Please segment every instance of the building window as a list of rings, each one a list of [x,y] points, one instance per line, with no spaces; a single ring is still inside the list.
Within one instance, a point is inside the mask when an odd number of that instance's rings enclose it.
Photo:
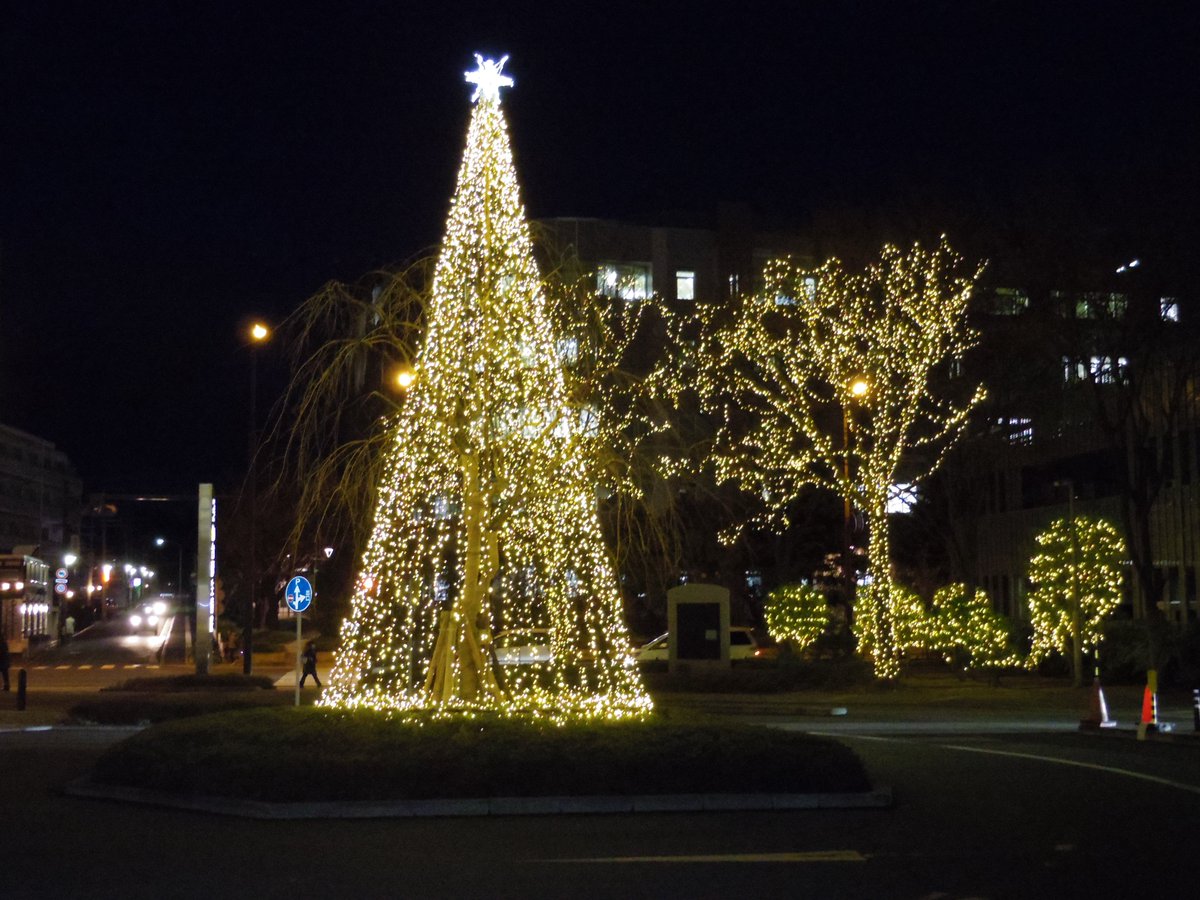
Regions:
[[[1161,319],[1164,321],[1178,322],[1179,318],[1179,310],[1177,298],[1171,297],[1162,297],[1160,300],[1160,309]]]
[[[992,312],[997,315],[1018,315],[1029,308],[1029,295],[1020,289],[999,287],[994,289],[992,301]]]
[[[651,280],[651,271],[649,265],[635,264],[604,263],[600,265],[597,271],[597,291],[604,296],[631,301],[645,300],[651,296],[652,287]]]
[[[1114,383],[1123,376],[1128,364],[1127,358],[1119,357],[1114,361],[1112,357],[1092,356],[1089,362],[1088,375],[1098,384],[1109,384]]]
[[[912,512],[914,506],[918,499],[917,489],[911,483],[898,483],[893,485],[889,491],[886,506],[886,514],[908,514]]]
[[[1030,445],[1033,440],[1033,431],[1032,420],[1027,417],[1001,417],[996,420],[1000,430],[1006,433],[1011,445]]]
[[[1076,296],[1075,303],[1075,312],[1076,318],[1108,318],[1119,319],[1126,313],[1128,296],[1118,293],[1087,292]]]
[[[1087,378],[1088,372],[1087,366],[1081,361],[1067,357],[1063,357],[1064,377],[1064,383],[1071,383],[1083,380]]]
[[[729,296],[737,296],[739,292],[739,279],[737,273],[731,273],[728,277]]]
[[[816,277],[808,276],[802,279],[799,285],[802,299],[807,302],[815,301],[816,293]],[[774,301],[776,306],[792,306],[796,305],[796,298],[790,295],[781,294],[777,294]]]
[[[678,270],[675,272],[676,288],[676,299],[692,301],[695,300],[695,272],[686,270]]]

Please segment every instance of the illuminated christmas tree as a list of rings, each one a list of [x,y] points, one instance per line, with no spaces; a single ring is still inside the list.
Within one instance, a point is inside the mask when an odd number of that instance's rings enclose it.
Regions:
[[[476,87],[472,117],[434,281],[414,382],[396,418],[371,536],[323,706],[423,710],[452,714],[482,710],[528,713],[553,719],[639,717],[652,708],[632,661],[618,586],[599,527],[595,485],[588,476],[587,430],[590,414],[571,406],[519,192],[499,90],[513,84],[500,63],[478,57],[479,68],[466,77]],[[533,664],[500,665],[512,651],[498,653],[493,640],[501,632],[532,650]]]

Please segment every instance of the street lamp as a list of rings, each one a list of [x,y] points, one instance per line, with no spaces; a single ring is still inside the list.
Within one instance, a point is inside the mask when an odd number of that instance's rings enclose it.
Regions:
[[[854,604],[856,583],[851,544],[852,514],[850,458],[851,401],[864,399],[869,390],[869,384],[863,376],[857,376],[847,385],[849,397],[842,403],[843,445],[843,472],[845,487],[844,492],[843,523],[843,573],[845,598],[848,609],[852,609]]]
[[[416,381],[416,373],[409,368],[405,367],[398,369],[395,375],[395,385],[402,391],[407,391]]]
[[[249,500],[249,555],[248,578],[242,646],[243,652],[243,672],[247,675],[252,674],[252,646],[256,599],[256,557],[257,531],[256,518],[257,496],[257,348],[269,339],[271,332],[268,326],[261,322],[254,322],[249,328],[250,349],[249,447],[249,471],[248,476]]]
[[[177,580],[175,584],[175,588],[177,596],[182,594],[182,546],[179,542],[171,541],[175,544],[177,551]],[[169,542],[165,538],[160,536],[155,538],[154,544],[160,548]]]
[[[1071,559],[1071,576],[1070,580],[1073,680],[1073,686],[1082,687],[1081,615],[1078,580],[1078,550],[1077,533],[1074,506],[1075,496],[1073,480],[1068,478],[1054,481],[1055,487],[1067,487],[1068,513]]]

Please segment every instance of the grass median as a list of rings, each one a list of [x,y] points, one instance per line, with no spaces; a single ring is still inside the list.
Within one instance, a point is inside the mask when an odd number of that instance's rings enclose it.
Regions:
[[[507,718],[406,721],[370,712],[337,712],[311,708],[266,708],[180,720],[157,725],[109,749],[98,761],[93,777],[96,782],[193,795],[221,796],[282,802],[388,800],[479,797],[718,793],[838,793],[870,790],[869,780],[860,761],[847,747],[829,739],[750,726],[663,721],[555,725]]]

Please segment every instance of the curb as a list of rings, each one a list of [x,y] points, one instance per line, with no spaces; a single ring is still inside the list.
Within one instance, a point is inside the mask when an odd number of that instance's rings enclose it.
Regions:
[[[611,814],[685,812],[823,810],[828,809],[890,809],[893,799],[890,787],[859,793],[775,794],[706,794],[473,798],[381,801],[271,802],[228,798],[178,795],[160,791],[98,784],[85,777],[65,785],[64,792],[70,796],[118,801],[261,820],[343,819],[584,814]]]

